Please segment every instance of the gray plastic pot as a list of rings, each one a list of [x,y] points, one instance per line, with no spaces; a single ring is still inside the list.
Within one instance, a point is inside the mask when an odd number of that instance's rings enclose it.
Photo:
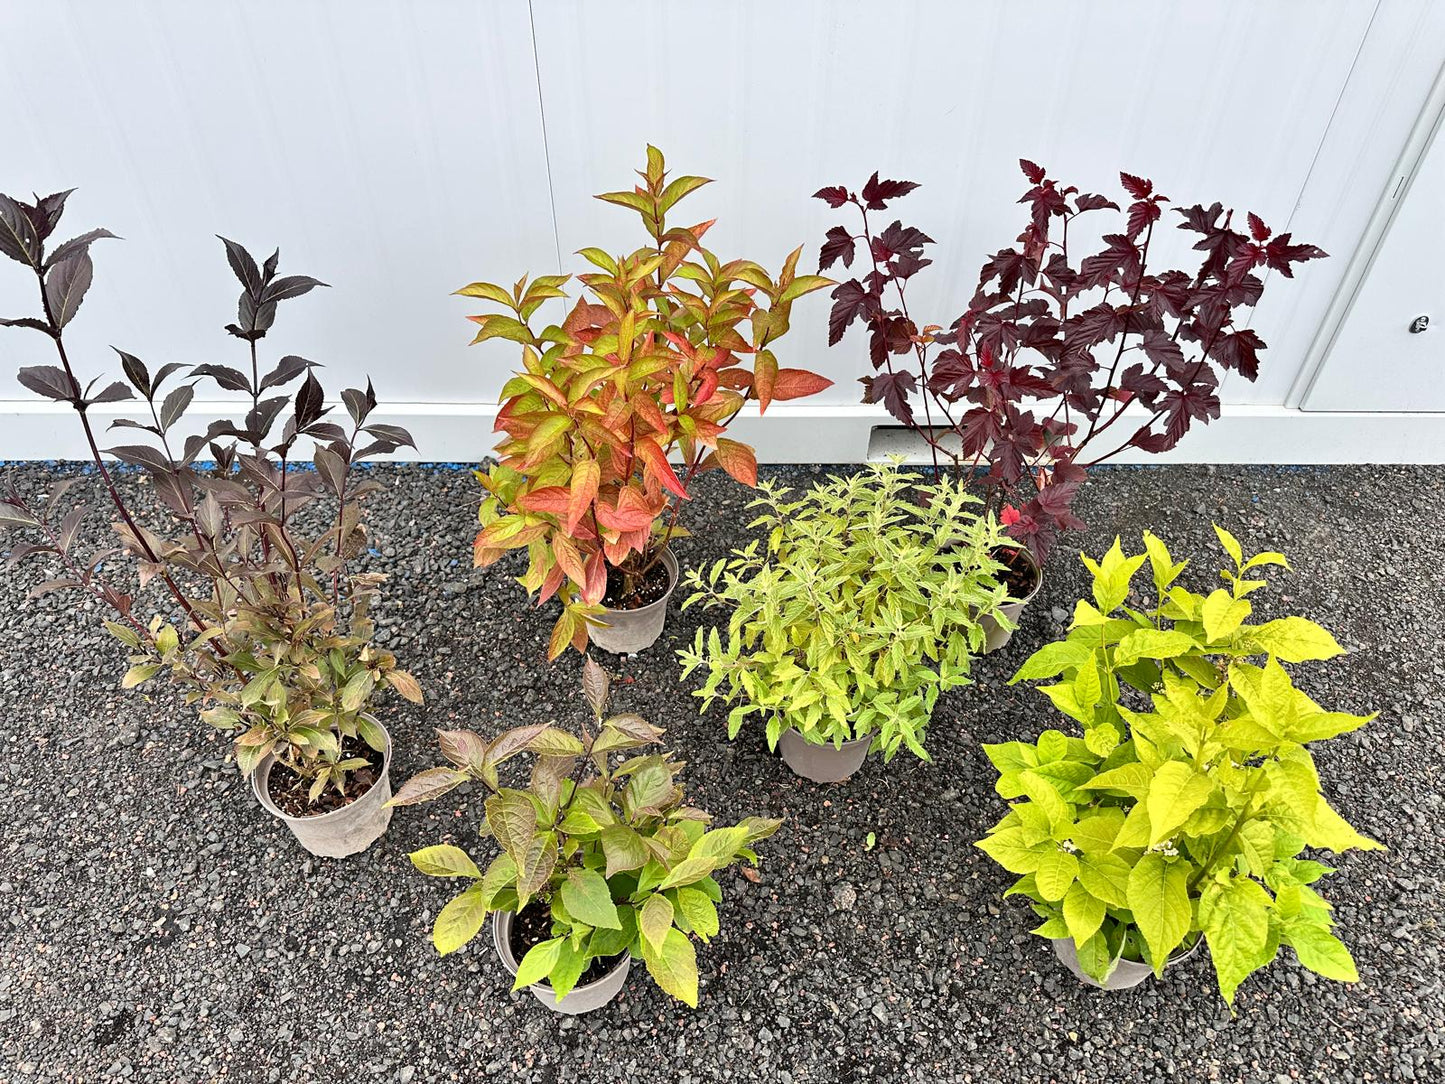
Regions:
[[[577,986],[559,1001],[552,987],[547,983],[539,982],[528,987],[535,997],[551,1010],[568,1015],[579,1015],[599,1009],[612,1000],[623,987],[630,969],[630,954],[623,952],[610,972],[589,984]],[[510,935],[515,915],[508,910],[493,913],[492,926],[494,948],[509,974],[515,977],[518,970],[518,962],[511,949]]]
[[[589,642],[604,650],[619,654],[633,654],[651,647],[662,633],[671,596],[679,581],[679,566],[669,549],[663,549],[660,560],[669,577],[669,586],[663,597],[643,607],[633,610],[606,610],[601,619],[606,625],[589,627]]]
[[[1035,584],[1032,590],[1026,597],[1002,605],[998,609],[1016,625],[1024,609],[1036,596],[1042,584],[1042,571],[1036,559],[1029,550],[1021,546],[1018,549],[1035,573]],[[982,653],[986,654],[1001,649],[1010,641],[1014,630],[1004,628],[993,618],[992,614],[985,614],[979,622],[985,633],[985,641]]]
[[[778,751],[782,759],[795,774],[817,783],[841,782],[849,778],[862,767],[872,743],[871,737],[844,742],[837,748],[831,743],[815,744],[808,741],[797,730],[789,728],[779,736]]]
[[[1114,969],[1102,984],[1082,970],[1078,958],[1073,938],[1052,939],[1052,944],[1056,955],[1069,971],[1084,984],[1105,990],[1114,991],[1133,988],[1154,974],[1152,968],[1145,963],[1123,959],[1117,961]],[[1171,967],[1196,953],[1203,939],[1201,935],[1188,949],[1176,950],[1166,961],[1165,968]]]
[[[384,804],[392,797],[389,775],[392,742],[387,731],[381,776],[365,794],[339,809],[315,816],[293,817],[281,811],[270,799],[267,785],[275,760],[269,754],[253,772],[251,778],[253,793],[266,811],[286,824],[301,845],[312,854],[324,857],[343,858],[363,851],[384,834],[394,812]]]

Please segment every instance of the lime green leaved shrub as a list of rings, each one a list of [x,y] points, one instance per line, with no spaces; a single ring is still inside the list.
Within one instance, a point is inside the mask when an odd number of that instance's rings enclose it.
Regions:
[[[732,610],[726,626],[698,630],[691,649],[679,652],[685,677],[699,668],[707,675],[697,694],[705,710],[717,700],[733,704],[727,720],[730,738],[752,717],[764,723],[770,748],[789,727],[816,745],[872,737],[872,749],[890,759],[903,747],[927,761],[924,734],[940,692],[968,683],[971,659],[984,645],[981,617],[991,615],[1005,628],[1013,625],[997,608],[1007,595],[996,574],[1004,568],[991,554],[1005,541],[996,520],[975,513],[980,502],[952,480],[930,482],[893,464],[877,464],[851,477],[833,477],[794,500],[788,488],[764,481],[761,496],[749,506],[765,509],[750,526],[765,528],[765,542],[755,541],[685,580],[696,591],[684,604]]]
[[[1231,1003],[1241,982],[1289,945],[1302,965],[1328,978],[1355,982],[1358,973],[1347,947],[1334,935],[1331,907],[1313,886],[1332,869],[1307,855],[1307,849],[1338,852],[1382,846],[1353,829],[1325,798],[1309,745],[1357,728],[1375,717],[1328,711],[1295,687],[1284,664],[1329,659],[1342,651],[1329,631],[1299,616],[1254,622],[1250,595],[1265,586],[1260,569],[1288,564],[1277,552],[1245,557],[1233,535],[1215,527],[1231,562],[1220,573],[1222,586],[1202,594],[1180,584],[1186,562],[1175,563],[1164,543],[1146,532],[1144,555],[1126,556],[1117,542],[1099,562],[1084,558],[1094,577],[1092,601],[1080,600],[1067,638],[1037,650],[1012,680],[1050,680],[1040,691],[1084,729],[1080,738],[1049,729],[1033,744],[1015,741],[984,747],[1000,774],[995,789],[1013,805],[978,846],[1019,879],[1007,893],[1027,896],[1043,922],[1034,932],[1050,939],[1072,938],[1084,970],[1102,982],[1121,958],[1142,960],[1160,974],[1171,953],[1204,937],[1222,995]],[[1130,585],[1147,560],[1154,588],[1149,601],[1130,605]]]
[[[705,942],[719,932],[722,892],[714,874],[740,862],[758,862],[752,845],[776,833],[781,820],[750,816],[734,826],[710,827],[712,816],[686,803],[679,775],[683,765],[665,754],[638,751],[660,743],[663,731],[633,714],[606,714],[609,678],[589,657],[584,663],[583,688],[594,719],[576,735],[546,722],[519,726],[489,739],[469,730],[438,731],[447,765],[428,769],[406,782],[390,805],[410,805],[433,800],[467,782],[480,783],[488,792],[480,835],[493,839],[499,852],[483,870],[460,846],[439,843],[410,853],[411,862],[426,876],[462,879],[466,887],[441,909],[434,922],[433,941],[440,954],[452,953],[477,936],[490,913],[544,907],[551,919],[550,937],[533,946],[520,960],[514,990],[546,981],[559,1001],[572,991],[593,960],[627,953],[642,960],[663,992],[695,1008],[698,1001],[698,971],[693,937]],[[532,762],[526,786],[507,785],[508,762],[526,755]]]

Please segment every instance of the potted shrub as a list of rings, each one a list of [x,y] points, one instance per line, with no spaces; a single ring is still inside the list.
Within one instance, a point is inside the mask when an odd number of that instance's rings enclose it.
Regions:
[[[483,872],[461,848],[445,843],[411,853],[412,862],[425,875],[466,880],[468,886],[442,909],[434,922],[433,941],[440,954],[453,952],[473,939],[491,914],[494,949],[514,979],[513,990],[527,988],[550,1009],[575,1015],[604,1006],[622,988],[632,959],[641,959],[662,991],[696,1008],[699,975],[693,936],[705,942],[719,931],[717,872],[743,860],[757,864],[752,845],[774,833],[782,821],[751,816],[731,827],[709,828],[711,816],[686,804],[678,777],[682,765],[666,754],[636,752],[659,744],[663,731],[633,714],[607,715],[608,677],[589,657],[584,661],[583,690],[594,720],[576,735],[549,724],[527,724],[488,739],[472,731],[437,731],[449,765],[426,770],[407,782],[389,804],[406,805],[433,800],[466,781],[481,782],[489,792],[481,833],[494,839],[500,852]],[[526,786],[508,786],[503,780],[504,764],[524,753],[534,757]]]
[[[753,543],[687,579],[695,593],[686,602],[732,610],[725,628],[698,629],[692,649],[680,652],[685,676],[701,667],[707,677],[697,694],[705,710],[717,700],[734,704],[727,718],[732,739],[751,716],[765,724],[767,741],[797,774],[819,783],[848,779],[872,749],[889,761],[903,747],[926,761],[925,732],[940,692],[968,683],[971,657],[984,647],[983,620],[995,616],[1004,629],[1012,625],[1000,608],[1005,596],[993,556],[1003,537],[995,519],[975,513],[979,501],[950,478],[931,483],[892,464],[874,464],[852,477],[833,477],[794,501],[789,490],[765,481],[753,506],[765,509],[752,524],[766,529],[765,544]]]
[[[1219,203],[1177,209],[1179,228],[1197,235],[1198,267],[1160,269],[1155,233],[1167,201],[1148,180],[1121,172],[1125,204],[1054,181],[1034,162],[1020,161],[1029,186],[1021,200],[1030,217],[1016,244],[989,257],[965,311],[946,326],[915,323],[906,295],[912,277],[932,262],[922,254],[933,239],[898,220],[881,229],[872,217],[919,185],[873,177],[856,192],[835,185],[815,193],[833,208],[853,207],[856,226],[830,227],[820,253],[820,270],[852,265],[861,242],[863,276],[844,281],[833,290],[828,342],[835,346],[855,322],[866,327],[872,374],[862,378],[864,402],[877,403],[927,443],[935,469],[945,466],[966,479],[982,470],[988,503],[1020,545],[998,555],[1009,568],[1012,598],[1026,602],[1037,588],[1039,567],[1060,532],[1084,527],[1071,508],[1089,468],[1131,447],[1154,453],[1172,449],[1194,423],[1219,417],[1218,384],[1226,371],[1254,381],[1264,343],[1245,323],[1264,289],[1263,270],[1292,278],[1294,265],[1326,255],[1321,249],[1272,232],[1254,213],[1240,227]],[[1099,220],[1109,213],[1121,220],[1113,230]]]
[[[114,235],[96,229],[46,251],[68,192],[27,203],[0,195],[0,250],[35,273],[43,316],[0,321],[40,332],[53,340],[60,365],[21,368],[22,385],[74,409],[115,515],[118,546],[137,563],[138,588],[114,582],[114,548],[83,556],[75,550],[86,507],[62,508],[63,481],[42,505],[12,491],[0,501],[0,524],[29,538],[12,546],[10,560],[44,554],[60,571],[32,593],[73,590],[90,595],[115,614],[104,627],[131,652],[123,686],[130,689],[164,673],[210,725],[235,735],[235,759],[266,810],[284,821],[308,851],[337,858],[363,849],[382,834],[388,821],[390,738],[370,707],[383,684],[420,703],[421,690],[390,653],[372,644],[371,608],[383,576],[357,570],[351,563],[367,544],[361,502],[378,485],[356,478],[355,465],[368,456],[413,443],[404,429],[368,420],[377,403],[371,387],[342,391],[351,426],[331,422],[313,363],[291,354],[262,374],[257,345],[272,325],[278,303],[325,284],[307,276],[277,276],[278,253],[259,265],[240,244],[224,241],[230,265],[242,284],[237,322],[226,329],[248,345],[249,373],[222,365],[163,365],[154,374],[138,356],[118,350],[124,382],[82,384],[67,352],[64,333],[92,281],[91,243]],[[91,406],[138,398],[146,404],[142,419],[112,422],[111,426],[144,433],[143,442],[104,450],[147,475],[164,525],[145,523],[133,497],[123,496],[101,451]],[[181,435],[177,428],[204,377],[249,399],[243,421],[214,421],[203,434]],[[137,593],[153,583],[168,595],[149,618],[137,610]],[[290,469],[300,438],[314,442],[315,471]],[[204,452],[214,461],[208,469],[197,462]],[[284,389],[304,377],[294,395]]]
[[[505,311],[471,317],[481,326],[473,342],[503,337],[521,344],[523,369],[503,387],[497,466],[477,476],[488,494],[480,505],[474,564],[491,565],[507,550],[527,548],[529,564],[521,582],[542,603],[557,594],[563,607],[550,639],[548,658],[589,643],[620,654],[644,650],[659,637],[678,569],[668,543],[683,533],[678,516],[696,475],[718,466],[749,487],[757,481],[753,449],[726,436],[728,425],[750,399],[764,412],[772,401],[800,398],[832,384],[807,370],[780,367],[771,347],[788,329],[792,302],[831,283],[823,277],[795,274],[800,248],[789,255],[776,279],[748,259],[722,262],[700,243],[712,222],[686,227],[670,225],[667,218],[679,201],[709,181],[696,175],[668,179],[661,152],[649,146],[641,185],[597,198],[639,212],[650,241],[630,254],[614,256],[594,247],[579,252],[596,270],[577,276],[584,290],[561,324],[533,332],[530,320],[549,298],[561,298],[569,276],[524,277],[511,289],[479,281],[457,292],[494,303]]]
[[[1054,679],[1041,689],[1060,710],[1084,726],[1082,739],[1047,730],[1035,744],[1012,742],[984,747],[1000,774],[996,789],[1012,809],[977,845],[1019,879],[1008,893],[1027,896],[1043,922],[1034,932],[1051,940],[1060,959],[1085,982],[1110,989],[1131,987],[1206,941],[1222,994],[1231,1004],[1239,984],[1289,945],[1302,965],[1330,979],[1356,981],[1351,953],[1334,934],[1330,906],[1313,886],[1332,869],[1301,854],[1307,848],[1335,851],[1381,847],[1346,823],[1325,797],[1309,746],[1374,719],[1324,709],[1296,687],[1283,664],[1331,658],[1342,651],[1328,631],[1297,615],[1252,624],[1250,594],[1266,585],[1256,571],[1286,562],[1277,552],[1245,557],[1236,539],[1216,527],[1231,561],[1220,573],[1226,586],[1198,594],[1177,582],[1184,567],[1152,533],[1144,536],[1155,589],[1153,605],[1126,606],[1132,578],[1147,557],[1125,555],[1117,541],[1100,562],[1086,561],[1094,575],[1093,601],[1079,600],[1068,638],[1039,649],[1013,679]]]

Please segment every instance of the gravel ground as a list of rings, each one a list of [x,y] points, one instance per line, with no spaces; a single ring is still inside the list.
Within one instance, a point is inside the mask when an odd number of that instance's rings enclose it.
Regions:
[[[475,845],[476,794],[399,812],[381,843],[347,861],[311,859],[252,800],[225,751],[169,692],[122,694],[114,645],[66,595],[27,601],[30,566],[0,574],[0,911],[10,928],[0,947],[0,1076],[6,1080],[261,1081],[827,1081],[1350,1081],[1445,1080],[1445,1000],[1440,975],[1445,718],[1438,613],[1445,596],[1445,484],[1436,468],[1152,468],[1101,470],[1082,501],[1089,551],[1153,525],[1179,554],[1214,560],[1213,519],[1254,548],[1283,549],[1299,571],[1268,594],[1271,605],[1323,621],[1353,654],[1300,669],[1303,688],[1340,710],[1384,712],[1374,725],[1318,754],[1324,778],[1345,815],[1391,850],[1344,857],[1326,887],[1363,979],[1353,988],[1323,981],[1284,958],[1242,987],[1233,1017],[1218,997],[1207,958],[1196,958],[1129,994],[1084,989],[1058,966],[1022,901],[999,898],[1010,878],[970,845],[1002,812],[979,743],[1033,735],[1053,722],[1045,698],[1004,681],[1031,649],[1053,637],[1087,580],[1070,552],[1058,552],[1012,646],[977,664],[977,684],[943,701],[928,739],[936,764],[870,762],[849,784],[821,788],[793,778],[753,731],[726,743],[720,714],[700,718],[671,656],[701,616],[674,612],[662,643],[638,659],[603,659],[621,679],[614,704],[663,725],[689,766],[690,799],[726,819],[753,813],[786,816],[786,827],[765,846],[759,884],[727,874],[722,935],[701,952],[702,1004],[694,1013],[661,996],[640,967],[611,1007],[580,1020],[555,1016],[510,985],[485,942],[440,960],[429,943],[430,920],[451,893],[411,869],[406,852],[445,839]],[[382,636],[425,685],[426,708],[387,701],[398,780],[436,761],[430,726],[493,728],[578,714],[576,655],[549,668],[542,655],[551,615],[526,608],[510,562],[480,573],[467,567],[476,485],[464,471],[386,466],[372,509],[375,565],[392,576]],[[709,561],[745,537],[744,491],[713,477],[689,510],[697,536],[679,547],[683,562]],[[814,467],[770,472],[804,485],[820,476]],[[25,489],[43,483],[39,466],[13,470]]]

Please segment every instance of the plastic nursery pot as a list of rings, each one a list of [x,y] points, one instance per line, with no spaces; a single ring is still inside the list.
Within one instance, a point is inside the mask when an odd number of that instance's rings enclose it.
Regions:
[[[577,986],[559,1001],[552,987],[543,981],[527,987],[539,1001],[553,1011],[569,1015],[580,1015],[603,1007],[615,997],[624,985],[630,968],[631,958],[629,953],[623,952],[605,976],[584,985]],[[496,952],[509,974],[515,977],[518,970],[518,962],[511,946],[511,934],[515,917],[512,911],[497,911],[492,916],[493,943]]]
[[[364,794],[339,809],[313,816],[293,817],[281,811],[269,797],[268,782],[275,760],[270,754],[257,766],[251,777],[253,793],[266,811],[286,824],[301,845],[312,854],[323,857],[343,858],[363,851],[384,834],[394,811],[384,805],[392,796],[389,774],[391,754],[391,736],[387,733],[380,778]]]
[[[1052,939],[1053,948],[1058,958],[1083,984],[1110,991],[1131,989],[1153,975],[1153,969],[1146,963],[1124,959],[1118,960],[1112,972],[1102,984],[1085,972],[1080,965],[1072,938]],[[1203,939],[1200,935],[1189,948],[1175,950],[1169,957],[1165,965],[1166,969],[1194,955],[1198,950]]]
[[[841,782],[849,778],[862,767],[872,743],[871,736],[843,743],[839,747],[829,743],[814,744],[810,742],[795,729],[789,728],[780,735],[778,741],[778,752],[785,763],[796,775],[817,783]]]
[[[633,654],[651,647],[662,633],[671,596],[679,580],[679,566],[669,549],[663,549],[660,560],[669,577],[669,585],[665,594],[659,599],[638,609],[628,610],[606,609],[601,619],[606,625],[589,627],[589,637],[592,644],[604,650],[619,654]]]
[[[1037,594],[1042,584],[1042,570],[1036,558],[1026,547],[1018,546],[1017,548],[1009,547],[1033,573],[1033,587],[1025,597],[1002,605],[998,609],[1016,624],[1025,608]],[[982,653],[986,654],[1001,649],[1011,640],[1014,630],[1003,628],[994,618],[992,614],[985,614],[979,622],[985,633],[985,641]]]

